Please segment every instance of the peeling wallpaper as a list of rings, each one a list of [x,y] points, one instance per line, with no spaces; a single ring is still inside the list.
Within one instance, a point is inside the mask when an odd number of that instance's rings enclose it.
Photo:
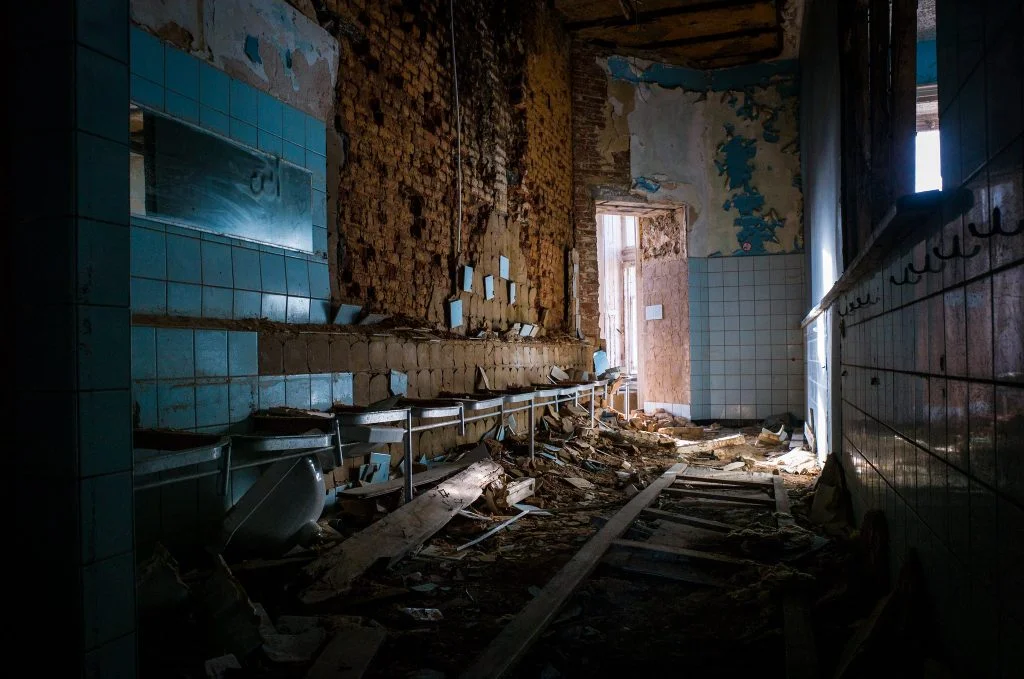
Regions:
[[[613,165],[612,154],[628,147],[633,194],[658,204],[687,204],[692,210],[688,250],[695,257],[789,253],[803,251],[802,200],[799,156],[797,79],[793,62],[775,62],[713,72],[706,72],[618,57],[598,59],[609,78],[608,118],[600,144],[604,162]]]

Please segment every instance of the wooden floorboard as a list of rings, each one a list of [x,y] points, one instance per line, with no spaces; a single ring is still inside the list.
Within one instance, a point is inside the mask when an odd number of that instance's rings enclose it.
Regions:
[[[592,572],[612,543],[622,536],[641,512],[688,467],[684,462],[670,468],[633,499],[607,522],[498,635],[461,677],[465,679],[497,679],[505,675],[523,656],[583,580]]]
[[[643,510],[643,515],[653,518],[669,522],[682,524],[714,531],[721,533],[727,533],[732,531],[741,529],[741,527],[735,525],[707,519],[651,508]]]
[[[689,488],[667,488],[664,492],[668,495],[716,501],[721,501],[761,506],[771,508],[775,508],[775,500],[765,497],[765,498],[734,495],[729,495],[722,493],[716,493],[690,489]]]

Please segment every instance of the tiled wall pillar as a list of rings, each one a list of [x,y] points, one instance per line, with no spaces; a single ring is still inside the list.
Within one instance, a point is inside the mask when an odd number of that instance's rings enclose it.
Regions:
[[[805,312],[804,258],[802,254],[689,258],[691,370],[691,417],[696,420],[718,419],[751,420],[788,412],[800,419],[805,418],[804,372],[801,321]]]
[[[12,210],[7,254],[16,289],[8,294],[15,311],[15,348],[11,358],[16,406],[14,413],[16,475],[14,535],[7,538],[18,554],[17,603],[14,645],[56,676],[129,677],[136,675],[130,384],[128,178],[128,3],[123,0],[80,0],[66,3],[19,3],[13,6],[12,36],[18,55],[9,105]]]

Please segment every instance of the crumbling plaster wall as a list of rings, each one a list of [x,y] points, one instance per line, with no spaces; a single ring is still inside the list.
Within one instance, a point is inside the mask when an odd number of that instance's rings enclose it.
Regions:
[[[338,73],[338,43],[315,22],[281,0],[131,0],[131,17],[134,22],[179,48],[209,62],[229,75],[260,89],[271,92],[280,99],[323,120],[331,119],[334,109],[333,93]]]
[[[688,206],[688,255],[695,256],[792,253],[803,249],[802,205],[797,106],[798,84],[793,60],[707,72],[608,55],[597,48],[573,44],[574,215],[577,245],[580,249],[584,331],[596,338],[598,305],[595,204],[600,201],[637,202],[658,207]]]
[[[433,1],[396,3],[370,0],[350,3],[326,2],[319,18],[339,37],[341,61],[334,126],[346,152],[338,172],[337,237],[330,245],[336,250],[335,295],[339,301],[363,304],[378,310],[443,324],[445,303],[457,293],[462,299],[466,330],[505,328],[516,321],[542,324],[548,331],[561,329],[565,319],[565,250],[572,245],[570,102],[568,41],[553,16],[541,2],[507,3],[455,2],[455,42],[462,138],[458,149],[448,2]],[[474,266],[473,292],[457,292],[452,281],[464,263]],[[518,299],[511,303],[507,282],[498,280],[498,256],[508,256]],[[462,222],[458,227],[457,156],[461,152],[462,183]],[[495,275],[495,298],[483,298],[483,277]]]
[[[803,239],[797,108],[797,79],[789,61],[708,73],[610,56],[601,63],[611,80],[632,85],[629,89],[617,86],[609,94],[626,100],[613,102],[610,129],[621,129],[624,116],[629,134],[631,193],[653,202],[684,203],[691,208],[689,252],[694,256],[801,252]]]
[[[686,245],[686,210],[681,208],[655,216],[640,218],[640,249],[639,254],[641,285],[641,390],[646,408],[663,408],[680,416],[689,416],[690,390],[690,323],[687,256]],[[646,320],[642,310],[649,305],[662,305],[662,318]]]

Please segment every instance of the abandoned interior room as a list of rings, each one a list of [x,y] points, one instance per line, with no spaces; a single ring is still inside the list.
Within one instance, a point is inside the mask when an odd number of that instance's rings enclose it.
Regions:
[[[67,0],[10,3],[8,116],[3,269],[16,296],[8,361],[16,470],[7,554],[12,658],[24,676],[185,679],[451,679],[703,676],[832,677],[1024,677],[1024,3],[1020,0]]]

